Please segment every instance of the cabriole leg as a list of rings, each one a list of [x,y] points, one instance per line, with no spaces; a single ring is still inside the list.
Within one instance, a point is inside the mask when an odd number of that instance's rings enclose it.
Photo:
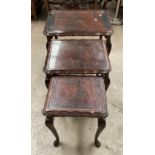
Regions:
[[[106,73],[104,76],[105,88],[107,92],[108,86],[109,88],[110,82],[109,73]]]
[[[55,147],[59,146],[59,137],[57,132],[54,126],[54,117],[49,118],[47,117],[45,121],[46,126],[49,128],[56,138],[56,139],[53,144],[54,144]]]
[[[111,36],[109,35],[110,36],[105,36],[106,40],[106,44],[108,56],[110,54],[112,46],[111,41]]]
[[[108,88],[109,87],[110,83],[109,73],[106,73],[102,74],[102,76],[103,80],[104,79],[105,88],[106,92]]]
[[[106,125],[106,120],[105,122],[104,118],[99,118],[98,121],[98,128],[95,135],[95,145],[96,147],[100,147],[101,144],[99,140],[98,139],[99,136],[102,131],[105,127]]]

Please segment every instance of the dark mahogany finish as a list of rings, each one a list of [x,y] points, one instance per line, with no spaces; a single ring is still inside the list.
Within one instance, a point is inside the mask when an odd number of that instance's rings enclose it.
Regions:
[[[49,54],[47,58],[47,62],[45,67],[44,70],[46,74],[51,74],[49,75],[58,74],[68,73],[71,74],[75,73],[78,74],[94,74],[98,73],[100,74],[105,73],[109,73],[111,70],[111,66],[108,58],[107,51],[105,43],[101,40],[53,40],[50,45]]]
[[[99,37],[101,40],[103,35],[106,39],[106,43],[108,54],[110,54],[111,48],[111,36],[113,31],[107,15],[107,12],[103,10],[90,10],[74,11],[70,10],[66,11],[62,10],[64,11],[52,10],[54,11],[50,11],[47,20],[47,22],[44,29],[44,35],[47,36],[47,49],[50,42],[54,35],[56,40],[57,38],[58,40],[58,36],[101,36]]]
[[[50,82],[47,97],[45,104],[44,112],[42,112],[48,116],[78,116],[100,117],[107,116],[106,100],[105,93],[104,81],[102,77],[79,77],[60,76],[56,77],[52,77]]]
[[[96,74],[97,76],[101,76],[104,78],[106,91],[110,83],[109,74],[111,70],[111,66],[108,58],[107,51],[105,43],[101,40],[53,40],[50,45],[49,47],[44,69],[44,71],[46,74],[46,79],[45,81],[47,88],[51,77],[55,75],[60,75],[65,74],[69,75],[76,74]]]
[[[105,120],[103,120],[107,117],[108,113],[107,110],[106,97],[105,92],[104,81],[102,77],[78,77],[74,76],[70,77],[66,76],[58,76],[60,77],[55,77],[51,78],[47,96],[46,98],[45,105],[43,111],[43,113],[47,118],[45,122],[46,126],[52,131],[56,138],[56,140],[54,143],[55,147],[59,145],[59,137],[55,129],[53,122],[55,120],[53,120],[55,116],[60,117],[68,116],[75,117],[94,117],[98,118],[98,128],[95,137],[95,144],[98,148],[100,146],[100,142],[98,141],[98,137],[101,131],[104,129],[105,125]]]
[[[47,36],[54,36],[56,35],[65,36],[69,35],[80,36],[86,35],[91,36],[98,35],[96,36],[105,35],[111,35],[112,33],[112,28],[109,22],[106,11],[102,10],[92,10],[73,11],[69,10],[67,11],[63,11],[53,10],[55,11],[50,11],[47,20],[47,25],[45,26],[44,33]]]
[[[91,10],[75,11],[69,10],[71,11],[50,11],[48,16],[46,25],[44,29],[44,33],[47,37],[47,55],[44,70],[46,74],[46,78],[45,82],[48,89],[48,93],[46,99],[43,111],[43,113],[46,117],[45,124],[52,132],[55,135],[56,139],[54,142],[54,146],[59,146],[59,137],[57,132],[54,126],[54,117],[89,117],[98,118],[98,128],[96,132],[94,141],[96,146],[100,147],[100,143],[98,140],[99,135],[106,125],[105,119],[108,114],[107,110],[106,95],[105,91],[106,91],[110,83],[109,74],[111,67],[108,57],[110,53],[111,49],[111,41],[112,29],[107,16],[106,12],[102,10]],[[99,36],[100,39],[96,40],[52,40],[53,38],[58,39],[58,36]],[[103,42],[102,37],[103,35],[106,39],[106,42]],[[71,2],[72,0],[67,1]]]

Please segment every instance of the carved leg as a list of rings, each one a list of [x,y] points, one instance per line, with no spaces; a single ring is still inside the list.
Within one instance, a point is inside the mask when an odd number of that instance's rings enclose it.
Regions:
[[[104,118],[99,118],[98,121],[98,128],[95,135],[95,145],[96,147],[100,147],[101,144],[99,140],[98,139],[99,136],[102,131],[105,127],[106,125],[106,120],[105,122]]]
[[[56,138],[56,139],[53,144],[55,145],[53,146],[57,147],[59,144],[59,137],[57,132],[54,126],[54,117],[50,118],[46,118],[45,122],[46,126],[50,129]]]
[[[107,92],[108,86],[109,88],[110,82],[109,73],[104,73],[106,74],[102,74],[103,79],[104,78],[105,89]]]
[[[111,41],[111,36],[105,36],[106,40],[106,44],[108,55],[110,54],[112,46]]]

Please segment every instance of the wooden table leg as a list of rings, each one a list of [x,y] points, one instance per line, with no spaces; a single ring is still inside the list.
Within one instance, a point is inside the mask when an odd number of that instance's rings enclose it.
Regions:
[[[56,138],[56,139],[53,144],[54,144],[55,147],[59,146],[59,137],[57,132],[54,126],[54,117],[49,118],[47,117],[45,121],[46,126],[50,129]]]
[[[51,40],[53,37],[51,36],[47,36],[47,40],[46,45],[47,52],[45,60],[45,65],[46,67],[47,61],[49,54],[50,50],[49,52],[50,48],[49,49],[50,45],[49,47]]]
[[[110,54],[112,46],[111,41],[111,36],[109,35],[104,37],[106,38],[106,44],[108,55]]]
[[[110,83],[109,73],[105,73],[101,75],[104,80],[105,88],[106,92],[108,88],[109,87]]]
[[[96,147],[100,147],[101,144],[99,140],[98,139],[99,136],[102,131],[105,127],[106,125],[106,120],[105,122],[104,118],[98,118],[98,128],[95,135],[95,145]]]

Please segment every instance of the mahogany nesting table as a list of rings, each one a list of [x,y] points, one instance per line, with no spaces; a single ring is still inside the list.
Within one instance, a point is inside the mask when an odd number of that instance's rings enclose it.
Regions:
[[[45,83],[48,89],[48,91],[43,111],[43,113],[46,117],[45,123],[48,128],[52,131],[56,138],[54,142],[54,146],[59,146],[59,137],[57,132],[54,126],[54,117],[92,117],[98,119],[98,128],[95,135],[95,145],[99,148],[101,144],[98,140],[99,135],[106,125],[105,119],[108,114],[107,110],[106,95],[106,91],[110,83],[109,74],[111,67],[108,55],[110,54],[111,48],[111,41],[112,29],[107,16],[106,12],[102,10],[90,10],[74,11],[70,10],[66,11],[65,10],[61,11],[51,11],[49,13],[46,24],[44,30],[44,34],[47,38],[47,54],[45,62],[44,71],[46,75]],[[99,36],[99,39],[93,40],[58,40],[58,36]],[[102,40],[103,35],[106,39],[106,41]]]
[[[48,45],[49,45],[52,38],[55,37],[56,40],[58,37],[59,36],[99,36],[99,37],[101,40],[103,35],[106,39],[106,43],[107,49],[108,54],[110,54],[111,48],[111,42],[112,28],[109,21],[107,14],[107,12],[103,10],[84,10],[80,11],[66,10],[68,11],[62,10],[51,10],[48,15],[46,24],[44,30],[44,34],[47,38],[47,44],[46,46],[48,50]]]
[[[51,40],[45,64],[44,71],[46,75],[46,78],[45,83],[48,88],[48,85],[51,77],[52,77],[56,75],[63,75],[61,74],[71,75],[75,74],[82,75],[95,74],[95,76],[99,76],[103,77],[105,81],[105,84],[106,90],[110,84],[109,73],[111,70],[111,66],[108,57],[106,46],[104,41],[99,39],[97,40]]]
[[[52,132],[55,135],[56,139],[54,142],[54,146],[58,146],[59,144],[59,137],[57,132],[54,126],[54,117],[91,117],[98,118],[98,128],[95,135],[95,146],[100,147],[101,143],[98,140],[99,135],[104,128],[105,128],[106,124],[105,118],[106,118],[108,114],[107,109],[106,98],[105,93],[104,82],[102,77],[85,77],[69,76],[71,77],[65,76],[56,76],[52,78],[51,78],[47,95],[43,111],[43,113],[46,117],[45,123],[46,125]]]

